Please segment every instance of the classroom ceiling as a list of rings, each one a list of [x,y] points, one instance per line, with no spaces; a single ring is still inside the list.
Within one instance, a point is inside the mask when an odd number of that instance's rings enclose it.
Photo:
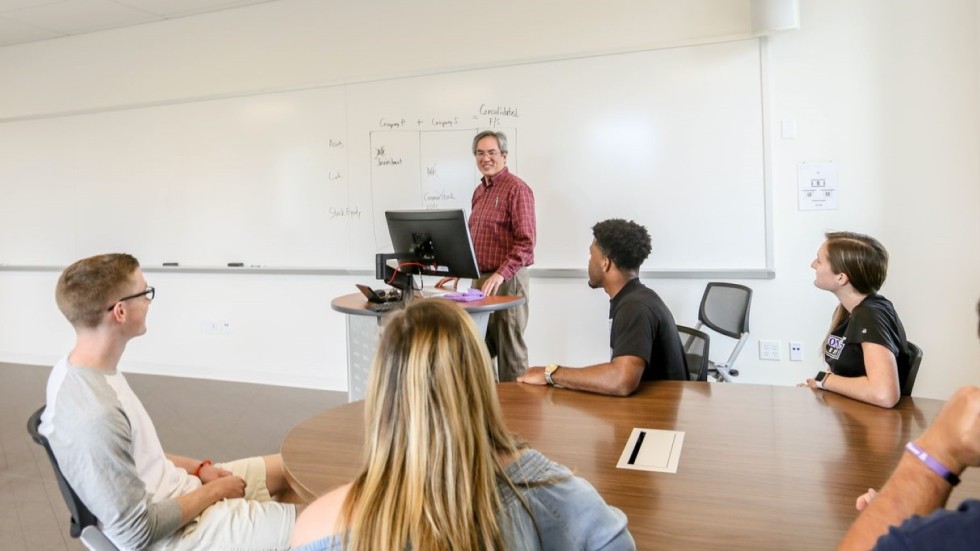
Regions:
[[[142,24],[266,2],[276,0],[0,0],[0,47]]]

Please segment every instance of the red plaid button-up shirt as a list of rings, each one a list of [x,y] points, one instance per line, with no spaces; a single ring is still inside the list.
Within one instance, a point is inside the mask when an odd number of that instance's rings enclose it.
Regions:
[[[480,271],[484,273],[497,272],[508,281],[522,267],[532,265],[534,260],[534,248],[536,241],[536,222],[533,192],[527,184],[504,168],[491,178],[484,177],[474,191],[472,202],[472,211],[468,223]]]

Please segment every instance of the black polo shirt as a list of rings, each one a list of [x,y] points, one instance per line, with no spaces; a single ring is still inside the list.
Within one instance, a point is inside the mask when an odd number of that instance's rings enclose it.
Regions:
[[[677,328],[671,313],[660,297],[652,290],[641,284],[638,278],[633,278],[610,301],[610,344],[612,358],[626,355],[640,357],[647,363],[642,377],[642,381],[661,380],[688,380],[686,362]]]

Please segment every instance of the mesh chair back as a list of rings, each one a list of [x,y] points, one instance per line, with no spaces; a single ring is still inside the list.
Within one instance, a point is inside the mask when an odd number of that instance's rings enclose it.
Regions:
[[[909,362],[909,371],[905,383],[901,389],[901,396],[910,396],[914,386],[918,370],[922,359],[923,353],[920,347],[909,341],[908,340]]]
[[[707,381],[709,362],[709,336],[705,333],[689,327],[677,325],[686,359],[689,380],[696,381]]]
[[[64,477],[47,439],[38,432],[42,414],[45,409],[44,405],[30,417],[27,427],[29,433],[33,440],[44,448],[50,461],[61,492],[71,515],[70,534],[73,538],[79,538],[83,529],[91,525],[97,525],[97,519],[87,508],[77,496]]]
[[[738,340],[744,333],[749,333],[749,316],[752,292],[751,288],[737,284],[717,282],[708,282],[700,305],[698,317],[699,321],[716,332]]]

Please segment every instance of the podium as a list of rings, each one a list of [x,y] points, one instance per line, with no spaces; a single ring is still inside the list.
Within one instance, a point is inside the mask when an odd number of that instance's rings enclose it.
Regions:
[[[347,315],[347,333],[348,353],[347,362],[348,384],[348,402],[364,399],[371,367],[386,316],[392,312],[377,312],[369,310],[366,298],[360,292],[336,297],[331,302],[331,309]],[[459,303],[473,318],[481,334],[485,335],[490,313],[518,306],[525,302],[525,298],[518,296],[491,296],[478,301]],[[416,297],[411,300],[448,300],[436,297]]]

